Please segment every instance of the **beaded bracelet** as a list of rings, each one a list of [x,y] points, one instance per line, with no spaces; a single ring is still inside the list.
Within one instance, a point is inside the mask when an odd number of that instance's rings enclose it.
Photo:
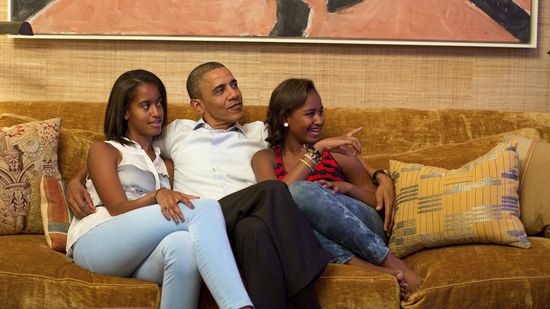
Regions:
[[[314,169],[311,165],[304,160],[303,159],[299,159],[300,163],[301,162],[308,167],[309,167],[312,172]]]

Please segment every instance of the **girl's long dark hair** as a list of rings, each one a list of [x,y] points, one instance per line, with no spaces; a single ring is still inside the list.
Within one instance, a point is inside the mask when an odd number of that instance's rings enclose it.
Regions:
[[[137,88],[143,84],[153,84],[157,86],[161,97],[161,102],[164,112],[164,116],[162,125],[163,130],[167,123],[167,105],[166,90],[164,85],[160,79],[154,74],[146,70],[138,69],[123,73],[115,82],[111,91],[106,109],[104,121],[104,133],[107,140],[114,140],[122,144],[132,144],[125,137],[128,127],[127,121],[124,117],[130,103],[135,99]]]
[[[273,147],[277,147],[281,146],[288,129],[283,125],[285,117],[289,115],[297,109],[301,107],[306,101],[308,93],[312,91],[316,91],[314,84],[310,79],[298,79],[292,78],[284,81],[277,86],[272,92],[267,113],[266,120],[263,122],[267,125],[268,134],[266,141]]]

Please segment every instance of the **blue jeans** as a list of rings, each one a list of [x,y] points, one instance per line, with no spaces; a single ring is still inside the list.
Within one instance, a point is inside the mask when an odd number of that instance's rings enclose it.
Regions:
[[[93,228],[78,239],[73,248],[73,257],[76,264],[91,271],[102,274],[138,278],[163,284],[161,308],[197,308],[202,277],[220,308],[237,308],[252,305],[244,286],[235,262],[226,232],[225,223],[221,209],[217,201],[202,199],[191,200],[196,208],[191,209],[180,203],[180,207],[185,217],[185,221],[177,225],[172,221],[167,221],[162,215],[158,205],[143,207],[117,216]]]
[[[297,181],[288,187],[297,206],[305,215],[323,247],[335,256],[333,263],[345,263],[355,255],[371,263],[379,265],[389,252],[388,248],[385,243],[385,237],[382,219],[374,209],[358,200],[343,194],[337,193],[325,188],[317,183],[308,181]]]

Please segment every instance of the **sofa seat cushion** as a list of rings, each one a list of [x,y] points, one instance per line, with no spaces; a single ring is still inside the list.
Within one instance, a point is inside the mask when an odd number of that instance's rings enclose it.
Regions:
[[[384,273],[372,271],[363,268],[338,264],[329,264],[316,283],[316,289],[318,293],[320,303],[322,308],[345,308],[349,309],[356,308],[399,308],[400,302],[400,293],[399,286],[395,277]]]
[[[126,278],[98,275],[76,266],[61,253],[51,250],[44,240],[44,235],[11,235],[9,236],[0,236],[0,299],[2,299],[2,307],[9,308],[76,308],[109,307],[127,307],[158,308],[160,301],[160,288],[154,283],[131,278]]]
[[[75,308],[110,307],[159,308],[161,290],[156,284],[136,279],[97,275],[75,265],[62,254],[49,248],[42,235],[10,235],[0,237],[0,298],[5,308]],[[319,293],[320,302],[323,308],[399,308],[400,300],[398,282],[390,275],[352,266],[329,264],[316,283],[316,288]],[[207,289],[201,290],[200,308],[217,308]]]
[[[550,239],[539,237],[529,237],[532,247],[528,249],[523,249],[500,245],[465,245],[444,247],[420,251],[404,259],[411,268],[426,278],[421,288],[406,302],[402,302],[402,307],[407,308],[535,308],[547,308],[550,292],[550,265],[547,261],[550,250]]]

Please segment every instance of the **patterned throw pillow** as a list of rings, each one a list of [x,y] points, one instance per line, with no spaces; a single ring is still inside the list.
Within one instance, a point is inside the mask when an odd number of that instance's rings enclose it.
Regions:
[[[58,170],[57,155],[58,140],[61,118],[50,119],[50,120],[30,122],[19,124],[9,127],[0,128],[0,186],[0,235],[23,233],[42,233],[43,229],[40,211],[40,200],[39,183],[42,175],[47,175],[57,178],[61,178]]]
[[[390,170],[395,179],[396,193],[396,209],[392,233],[389,244],[390,251],[398,257],[403,257],[425,248],[468,243],[487,243],[504,244],[524,248],[531,247],[519,217],[520,213],[518,201],[519,175],[519,159],[516,150],[516,143],[499,144],[499,145],[483,156],[465,165],[459,169],[453,170],[396,161],[390,161]]]
[[[58,167],[63,179],[72,179],[81,168],[86,165],[87,154],[90,147],[95,141],[102,141],[105,139],[103,134],[92,131],[79,129],[73,129],[61,128],[58,143],[58,149],[62,150],[58,154]],[[0,127],[5,127],[39,120],[26,116],[9,113],[2,113],[0,116]]]
[[[72,217],[65,199],[65,187],[63,181],[44,175],[42,179],[40,187],[41,201],[41,210],[45,237],[48,244],[52,249],[61,252],[65,252],[67,239],[67,234]]]

